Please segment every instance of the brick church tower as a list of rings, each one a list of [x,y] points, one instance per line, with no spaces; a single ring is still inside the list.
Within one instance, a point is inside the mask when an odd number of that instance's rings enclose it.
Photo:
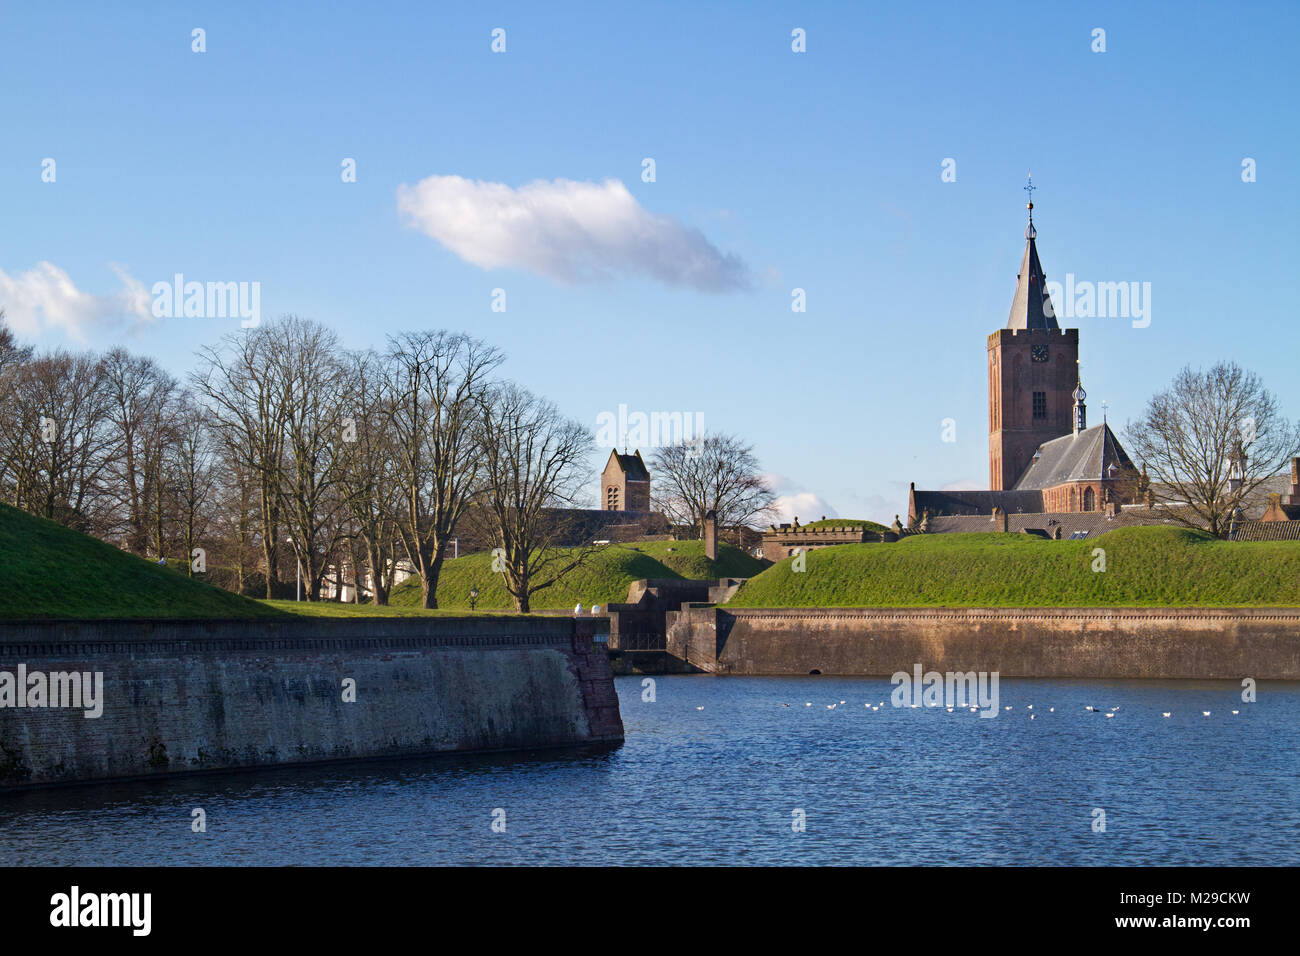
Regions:
[[[990,487],[993,491],[1011,489],[1030,463],[1037,448],[1045,442],[1072,433],[1073,390],[1078,382],[1078,329],[1061,330],[1057,322],[1036,246],[1036,231],[1032,221],[1032,186],[1031,182],[1026,245],[1007,325],[991,334],[987,339],[989,396]]]
[[[602,497],[602,510],[650,512],[650,476],[638,449],[631,455],[618,453],[615,448],[611,453],[601,477]]]

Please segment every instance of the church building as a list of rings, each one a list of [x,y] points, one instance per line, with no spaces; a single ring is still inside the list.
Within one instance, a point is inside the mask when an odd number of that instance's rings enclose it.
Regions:
[[[1079,329],[1060,329],[1037,248],[1031,201],[1023,255],[1008,322],[986,338],[989,410],[989,491],[927,491],[911,488],[908,511],[910,525],[925,521],[927,531],[990,530],[967,522],[956,523],[939,519],[961,516],[982,516],[986,523],[1002,515],[1002,523],[1014,531],[1006,519],[1011,515],[1058,516],[1091,514],[1117,518],[1123,505],[1140,502],[1146,489],[1145,481],[1106,422],[1088,427],[1086,415],[1086,394],[1079,377]],[[1080,522],[1038,521],[1059,527]]]

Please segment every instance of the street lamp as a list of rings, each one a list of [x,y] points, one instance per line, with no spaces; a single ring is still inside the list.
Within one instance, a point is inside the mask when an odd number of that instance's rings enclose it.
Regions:
[[[471,587],[469,593],[471,609],[473,611],[476,607],[476,603],[479,593],[477,587]]]
[[[301,562],[296,543],[292,536],[287,536],[285,542],[290,544],[294,549],[297,572],[296,601],[301,602],[302,599]]]

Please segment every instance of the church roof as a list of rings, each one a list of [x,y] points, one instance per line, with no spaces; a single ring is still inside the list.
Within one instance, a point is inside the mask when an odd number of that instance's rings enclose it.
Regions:
[[[1055,330],[1060,329],[1046,287],[1046,279],[1039,258],[1031,222],[1028,232],[1025,250],[1017,279],[1017,284],[1006,328],[1010,329]]]
[[[1122,476],[1135,470],[1131,460],[1108,425],[1105,423],[1043,443],[1038,449],[1034,460],[1014,485],[1016,491],[1040,490],[1069,482],[1099,480]],[[1116,466],[1116,474],[1109,473],[1112,465]]]
[[[1175,523],[1160,509],[1129,508],[1112,517],[1101,511],[1084,512],[1023,514],[1008,513],[1008,528],[1010,532],[1042,532],[1051,538],[1059,525],[1062,539],[1068,539],[1072,535],[1091,538],[1116,528],[1147,525],[1170,525]],[[990,515],[976,516],[951,516],[931,517],[927,527],[928,534],[987,532],[997,530]]]
[[[913,490],[911,509],[917,516],[927,511],[933,516],[944,515],[971,515],[988,517],[995,506],[1008,513],[1040,513],[1044,509],[1041,491],[1006,490],[998,491],[964,490],[941,491]]]
[[[631,454],[621,454],[614,450],[611,455],[629,480],[638,481],[649,481],[650,477],[638,450]]]

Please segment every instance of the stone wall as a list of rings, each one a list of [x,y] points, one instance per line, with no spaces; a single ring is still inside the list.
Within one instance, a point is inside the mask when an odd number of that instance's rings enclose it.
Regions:
[[[667,614],[666,652],[693,670],[724,674],[806,675],[812,672],[845,675],[888,675],[920,664],[939,671],[995,670],[1007,677],[1255,679],[1300,679],[1300,608],[1263,609],[733,609],[690,607]]]
[[[96,720],[75,709],[0,707],[0,787],[142,776],[178,772],[454,751],[527,749],[622,741],[623,730],[600,619],[488,617],[297,621],[278,623],[125,621],[0,623],[0,671],[101,671],[104,676],[104,710]],[[355,680],[355,702],[344,701],[344,681]]]

